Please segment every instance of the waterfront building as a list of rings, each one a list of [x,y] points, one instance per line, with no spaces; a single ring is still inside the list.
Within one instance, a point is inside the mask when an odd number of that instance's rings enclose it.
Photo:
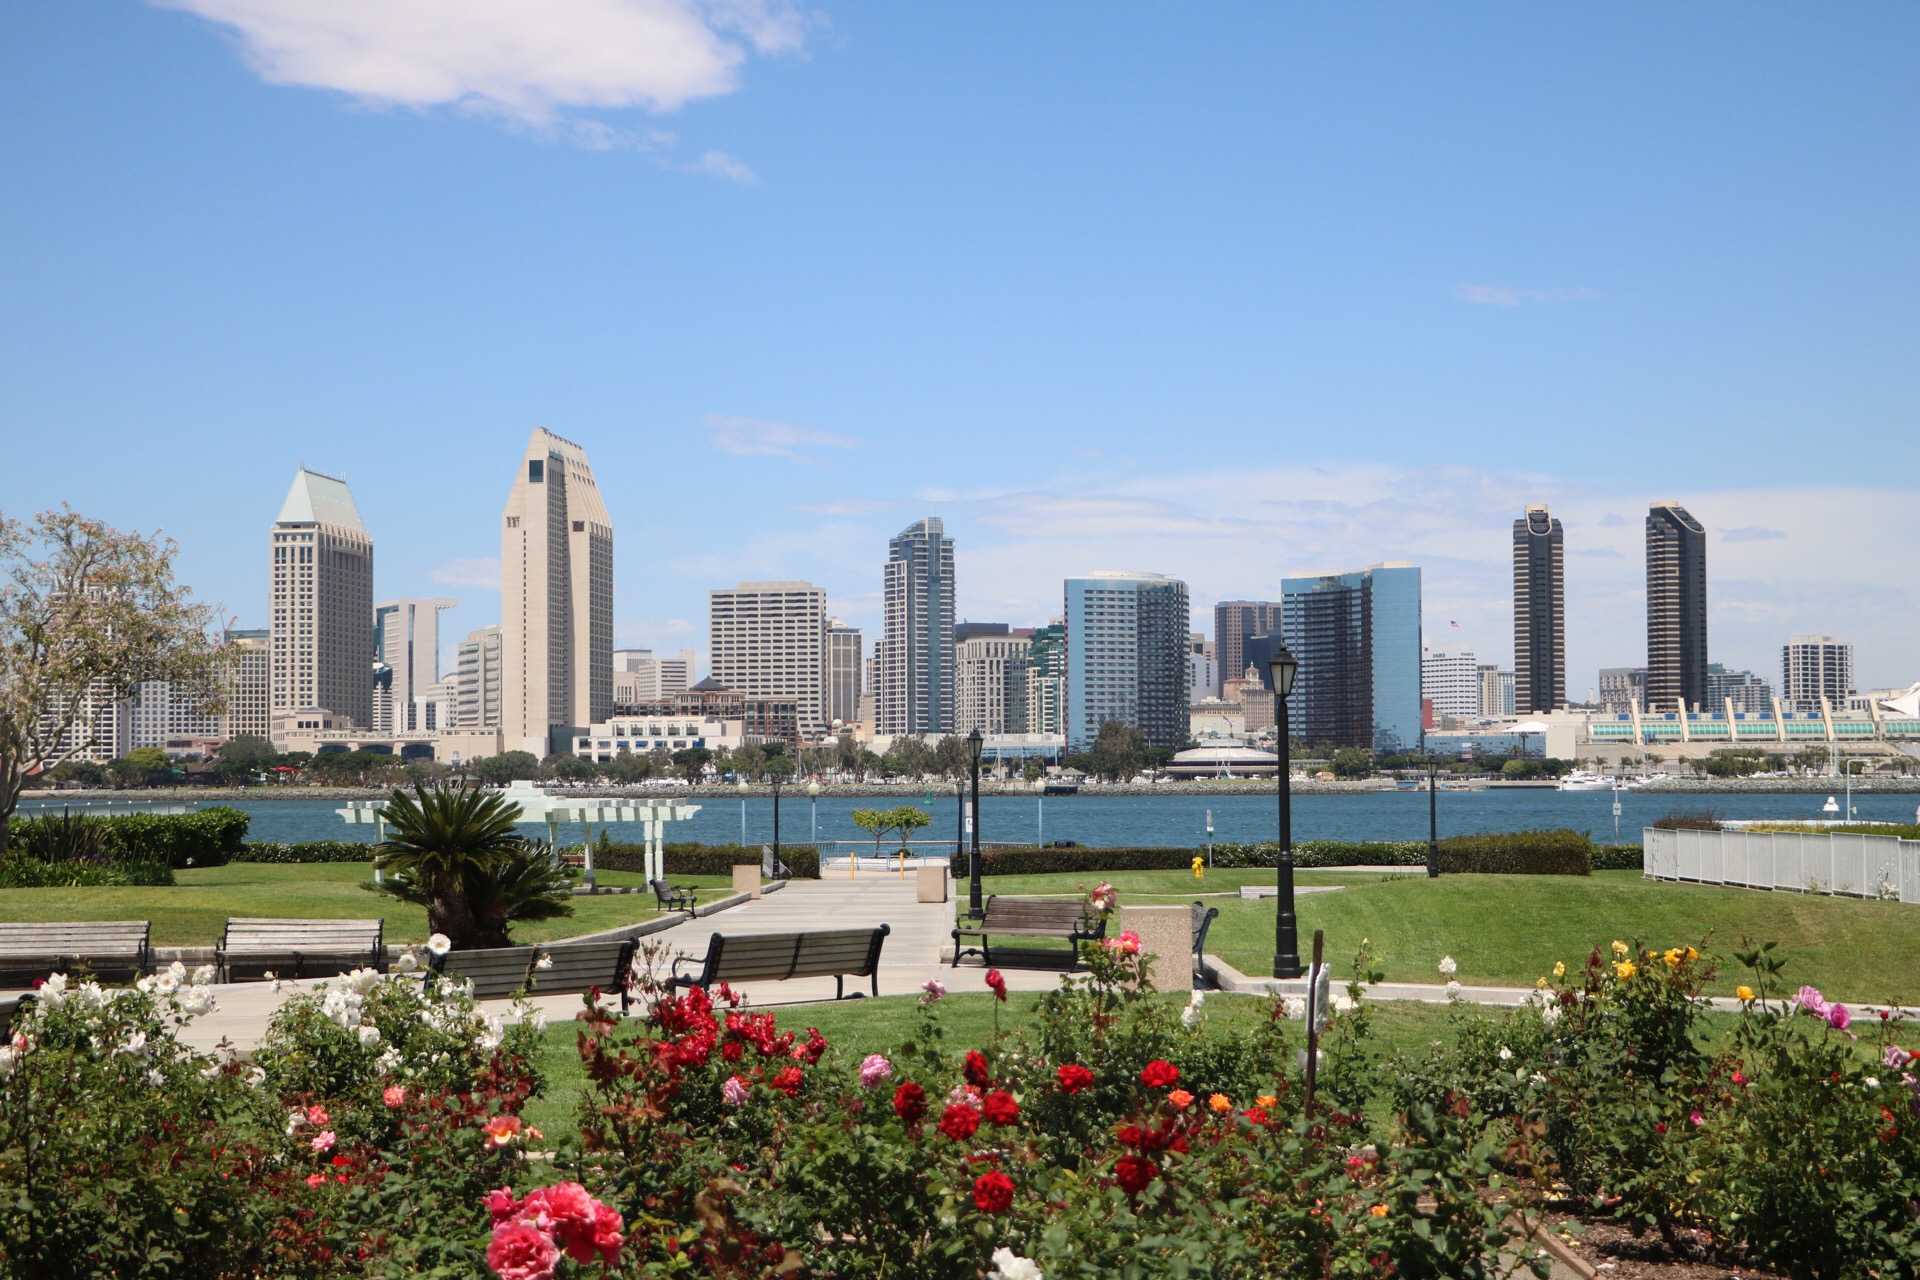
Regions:
[[[1484,664],[1478,667],[1479,689],[1479,715],[1483,718],[1511,717],[1516,714],[1516,684],[1515,673],[1497,666]]]
[[[825,734],[827,604],[825,590],[804,581],[743,582],[734,588],[709,591],[711,679],[720,685],[752,697],[787,699],[796,704],[800,736],[814,742]]]
[[[1474,652],[1467,650],[1422,650],[1421,695],[1430,701],[1436,715],[1456,719],[1474,719],[1482,713],[1481,667]]]
[[[1516,707],[1519,715],[1554,709],[1566,703],[1563,528],[1543,504],[1530,504],[1512,526],[1513,608]]]
[[[346,482],[302,467],[297,472],[269,534],[271,714],[323,708],[357,726],[369,725],[372,717],[372,670],[368,654],[368,621],[371,616],[374,544],[361,521]]]
[[[1047,625],[1033,629],[1030,636],[1024,678],[1025,732],[1050,736],[1063,736],[1065,732],[1066,700],[1067,644],[1066,628],[1063,620],[1055,620]]]
[[[1202,634],[1194,631],[1189,638],[1189,690],[1190,706],[1215,696],[1222,686],[1216,655],[1216,645]]]
[[[167,747],[170,741],[195,740],[221,740],[224,736],[224,715],[208,709],[208,694],[173,685],[166,681],[146,681],[135,685],[127,708],[130,718],[130,748]]]
[[[418,689],[411,699],[407,717],[408,733],[434,733],[456,727],[459,692],[459,680],[456,672],[445,679]]]
[[[225,634],[230,656],[222,678],[223,722],[221,736],[227,739],[244,736],[269,738],[272,718],[270,673],[271,640],[268,628],[253,629],[230,629]]]
[[[1186,740],[1188,725],[1188,592],[1185,582],[1159,574],[1105,571],[1065,581],[1067,651],[1065,736],[1071,749],[1090,747],[1102,725],[1113,720],[1140,728],[1150,746],[1178,749]]]
[[[1788,758],[1809,747],[1891,759],[1920,741],[1920,687],[1912,698],[1879,703],[1857,711],[1826,707],[1811,712],[1788,710],[1775,699],[1764,710],[1727,713],[1723,703],[1713,709],[1681,712],[1676,702],[1618,712],[1561,711],[1534,718],[1547,726],[1546,755],[1563,759],[1593,758],[1609,766],[1645,760],[1650,751],[1666,760],[1697,759],[1737,746]]]
[[[1854,693],[1853,645],[1830,635],[1818,634],[1795,634],[1783,645],[1780,695],[1786,704],[1796,710],[1818,710],[1823,698],[1836,707],[1847,705]]]
[[[889,542],[889,558],[883,569],[883,638],[879,653],[877,699],[879,733],[884,736],[951,733],[955,722],[954,624],[955,620],[955,584],[953,546],[939,517],[930,517],[914,522]]]
[[[1283,603],[1278,601],[1230,600],[1217,603],[1214,612],[1214,638],[1215,682],[1208,687],[1211,693],[1224,693],[1224,681],[1240,676],[1249,660],[1244,647],[1247,637],[1280,634],[1282,627]]]
[[[1648,705],[1668,705],[1681,700],[1690,708],[1702,707],[1706,702],[1707,629],[1706,535],[1703,526],[1676,502],[1653,503],[1646,518],[1647,696]]]
[[[1005,624],[961,624],[955,628],[956,718],[953,732],[963,735],[977,729],[983,734],[1026,733],[1025,680],[1032,630],[1015,631]],[[1019,690],[1010,697],[1010,689],[1017,684]]]
[[[459,729],[498,729],[500,725],[500,687],[504,673],[500,628],[497,624],[467,632],[458,651],[452,723]]]
[[[1709,663],[1706,675],[1706,699],[1702,709],[1717,713],[1729,705],[1734,713],[1764,714],[1770,712],[1773,701],[1773,692],[1767,681],[1750,671],[1728,669],[1721,663]]]
[[[1284,579],[1284,641],[1301,665],[1289,706],[1289,732],[1311,745],[1362,747],[1387,752],[1411,750],[1421,742],[1421,575],[1418,566],[1390,562],[1351,572]]]
[[[851,725],[859,719],[859,704],[865,667],[863,634],[860,629],[837,619],[831,619],[827,629],[826,680],[826,719],[829,725],[837,723]]]
[[[567,727],[604,721],[612,707],[613,528],[583,447],[540,427],[530,434],[502,515],[502,730],[509,750],[525,750],[544,757],[553,742],[571,739]]]
[[[1647,670],[1643,667],[1613,667],[1598,669],[1597,700],[1601,709],[1607,711],[1623,711],[1633,704],[1646,705],[1646,684]]]
[[[439,612],[456,606],[457,601],[447,598],[401,598],[376,604],[373,616],[374,660],[391,670],[390,693],[391,718],[384,723],[380,715],[373,716],[372,726],[382,732],[404,732],[427,727],[414,722],[414,700],[424,688],[439,682]]]

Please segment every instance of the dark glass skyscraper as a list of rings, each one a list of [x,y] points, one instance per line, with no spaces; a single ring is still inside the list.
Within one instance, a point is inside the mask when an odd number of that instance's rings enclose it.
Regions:
[[[1671,710],[1677,700],[1691,708],[1707,702],[1707,619],[1706,536],[1702,525],[1677,503],[1654,503],[1646,519],[1647,670],[1646,695],[1650,709]]]
[[[1283,604],[1278,601],[1236,601],[1220,601],[1215,607],[1215,641],[1216,671],[1219,683],[1243,677],[1248,660],[1244,644],[1249,637],[1280,634],[1282,624]],[[1221,688],[1217,685],[1210,693],[1218,694]]]
[[[1564,604],[1564,552],[1562,524],[1543,505],[1533,504],[1512,525],[1512,543],[1516,713],[1521,716],[1552,711],[1566,703]]]
[[[1421,574],[1416,566],[1389,563],[1350,573],[1283,580],[1285,643],[1300,664],[1289,706],[1289,732],[1311,746],[1348,746],[1398,752],[1417,748],[1423,740],[1421,705]]]

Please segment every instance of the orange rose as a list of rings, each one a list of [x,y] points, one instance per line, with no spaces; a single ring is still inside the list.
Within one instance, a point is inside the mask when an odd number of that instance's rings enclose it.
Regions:
[[[1173,1089],[1168,1096],[1168,1102],[1177,1110],[1183,1111],[1193,1102],[1193,1094],[1183,1089]]]

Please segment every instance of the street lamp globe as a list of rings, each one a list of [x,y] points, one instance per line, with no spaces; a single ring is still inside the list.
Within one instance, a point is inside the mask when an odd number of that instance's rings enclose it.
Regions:
[[[822,789],[820,783],[816,780],[812,780],[808,786],[808,795],[817,797],[821,792]]]
[[[1298,661],[1283,644],[1273,653],[1269,664],[1273,690],[1280,699],[1288,697],[1294,685],[1299,667]]]
[[[977,726],[966,736],[972,763],[977,766],[981,758],[983,747],[983,735]]]

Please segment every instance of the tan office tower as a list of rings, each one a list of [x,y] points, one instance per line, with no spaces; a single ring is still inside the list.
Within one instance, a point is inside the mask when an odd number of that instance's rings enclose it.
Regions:
[[[530,436],[502,517],[502,725],[505,750],[523,750],[545,757],[557,725],[571,732],[607,718],[612,708],[613,534],[610,519],[582,447],[538,427]]]
[[[499,727],[501,714],[502,648],[501,628],[497,624],[473,630],[458,647],[454,725],[461,729],[490,729]]]
[[[864,662],[863,637],[861,630],[838,619],[832,619],[829,624],[827,635],[826,716],[829,725],[838,722],[850,725],[858,719]]]
[[[344,480],[300,468],[270,532],[271,711],[273,715],[323,708],[363,729],[371,726],[373,698],[370,621],[372,608],[373,546]]]
[[[804,581],[743,582],[734,588],[709,591],[711,678],[728,689],[752,697],[792,698],[795,702],[798,730],[803,740],[815,741],[822,737],[825,729],[827,608],[825,590]]]
[[[271,730],[270,629],[229,629],[225,637],[232,650],[232,659],[223,673],[222,685],[225,702],[223,736],[229,739],[242,736],[268,738]]]
[[[447,598],[402,598],[376,604],[373,619],[374,659],[385,664],[391,671],[391,723],[383,729],[396,733],[424,730],[414,705],[416,697],[439,680],[439,612],[457,606],[457,601]]]

